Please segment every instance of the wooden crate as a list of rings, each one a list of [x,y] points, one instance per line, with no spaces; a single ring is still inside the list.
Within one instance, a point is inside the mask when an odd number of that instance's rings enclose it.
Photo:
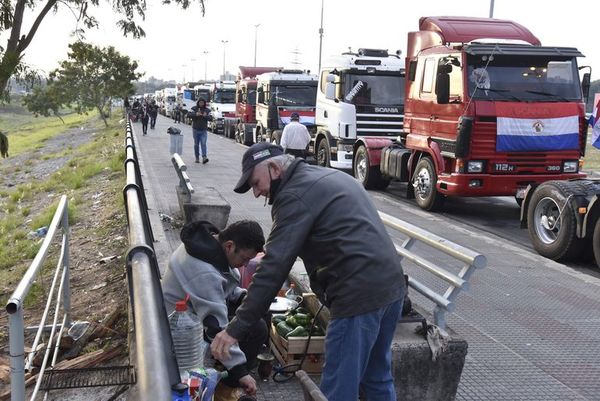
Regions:
[[[295,363],[300,363],[308,337],[293,337],[286,339],[280,336],[276,331],[275,326],[272,325],[270,335],[273,354],[282,365],[285,366]],[[324,361],[324,356],[325,336],[312,336],[309,345],[306,357],[301,368],[308,373],[320,373],[322,370],[322,365]]]

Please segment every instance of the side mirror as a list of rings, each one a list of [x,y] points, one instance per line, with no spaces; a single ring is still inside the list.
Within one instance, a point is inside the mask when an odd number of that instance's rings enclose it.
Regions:
[[[450,81],[449,72],[443,72],[447,69],[443,69],[440,71],[438,71],[436,82],[436,86],[437,104],[448,104],[449,102]],[[443,66],[446,67],[452,67],[450,66]]]
[[[326,99],[333,100],[337,99],[336,98],[336,86],[334,82],[332,82],[328,81],[326,85],[325,95]]]
[[[263,91],[259,91],[258,93],[257,91],[257,103],[264,103],[264,93]]]
[[[587,103],[589,96],[590,85],[591,79],[591,74],[588,72],[583,75],[581,86],[582,86],[583,98],[584,96],[585,103]]]
[[[328,74],[326,77],[326,82],[329,83],[334,83],[335,81],[335,75],[333,74]]]

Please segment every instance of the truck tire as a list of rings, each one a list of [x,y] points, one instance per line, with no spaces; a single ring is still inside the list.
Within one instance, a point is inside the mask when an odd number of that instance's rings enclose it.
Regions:
[[[378,166],[370,166],[369,153],[364,145],[360,145],[356,151],[354,156],[353,167],[353,172],[354,176],[361,184],[366,189],[385,189],[389,185],[390,180],[383,177]]]
[[[324,167],[330,167],[330,149],[329,144],[326,138],[322,138],[319,142],[317,146],[317,154],[316,152],[317,165]]]
[[[567,183],[553,182],[548,182],[539,186],[532,195],[527,212],[529,236],[536,251],[543,256],[555,260],[570,260],[581,254],[585,244],[584,240],[576,236],[577,221],[575,215],[576,211],[567,201],[569,196],[573,194],[573,189]]]
[[[412,182],[415,199],[418,206],[427,211],[439,211],[443,206],[445,200],[445,196],[437,191],[436,187],[437,181],[437,176],[433,162],[430,157],[424,157],[417,163]]]
[[[595,260],[597,267],[599,267],[600,269],[600,219],[599,217],[596,221],[592,239],[593,245],[593,252]]]

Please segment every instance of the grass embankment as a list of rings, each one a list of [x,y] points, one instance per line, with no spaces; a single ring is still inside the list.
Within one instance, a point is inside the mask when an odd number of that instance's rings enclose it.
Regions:
[[[92,195],[96,191],[104,191],[109,198],[104,200],[115,210],[123,210],[124,206],[120,193],[124,180],[123,174],[124,148],[123,143],[124,129],[118,123],[115,115],[107,128],[95,113],[86,116],[71,114],[63,117],[64,123],[57,118],[35,118],[17,113],[10,115],[3,113],[0,126],[9,131],[11,158],[5,160],[2,169],[9,168],[26,173],[28,166],[54,158],[66,159],[59,168],[43,180],[31,181],[8,188],[4,184],[0,188],[0,287],[1,293],[0,302],[5,302],[38,251],[42,241],[33,240],[27,237],[28,232],[44,226],[49,226],[61,195],[67,195],[70,225],[76,224],[80,217],[93,217],[92,204]],[[85,126],[94,128],[94,132],[82,131],[81,135],[90,135],[90,139],[75,147],[68,145],[55,152],[45,152],[41,161],[35,157],[25,159],[24,166],[10,166],[12,158],[21,154],[35,154],[35,149],[43,148],[46,141],[73,129]],[[91,237],[101,235],[107,223],[101,221],[97,226],[89,228]],[[39,290],[34,286],[27,303],[35,302]],[[97,186],[98,176],[102,176],[102,187]]]

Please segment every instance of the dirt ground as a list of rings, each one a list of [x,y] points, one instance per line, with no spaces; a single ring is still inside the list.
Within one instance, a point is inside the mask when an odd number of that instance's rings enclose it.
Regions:
[[[106,169],[87,181],[84,188],[77,189],[77,197],[83,201],[77,208],[77,220],[71,227],[70,256],[72,320],[98,323],[116,309],[121,312],[117,321],[108,335],[88,343],[82,353],[127,343],[127,312],[128,298],[123,256],[127,248],[127,223],[120,190],[124,184],[123,172],[113,172]],[[0,188],[9,192],[16,186],[23,183],[43,181],[70,162],[71,156],[47,157],[61,152],[69,147],[73,149],[97,139],[99,125],[95,121],[88,126],[71,129],[45,142],[40,149],[6,159],[0,159]],[[0,365],[3,369],[0,373],[0,394],[9,389],[9,374],[4,366],[8,365],[8,336],[6,332],[0,338]],[[31,211],[43,210],[58,199],[62,193],[43,193],[23,202],[22,207],[28,207]],[[34,304],[25,308],[25,326],[37,325],[45,304],[46,296],[41,296]],[[52,268],[45,267],[37,281],[45,292],[50,288]],[[9,297],[16,286],[17,282],[3,282],[0,294],[4,300]],[[124,128],[119,136],[107,135],[107,139],[119,144],[124,143]],[[127,350],[124,354],[112,363],[118,365],[127,364]],[[84,399],[109,399],[110,395],[103,398],[97,390],[91,389],[93,397]],[[8,317],[4,312],[0,317],[0,324],[8,329]],[[15,261],[15,267],[27,267],[31,260]],[[23,224],[29,231],[37,228],[26,226],[31,219],[23,216]],[[27,334],[26,345],[31,345],[33,334]],[[5,211],[0,199],[0,218],[4,217]],[[54,399],[79,399],[74,395]],[[51,315],[47,324],[53,320]],[[54,252],[59,247],[53,246]]]

